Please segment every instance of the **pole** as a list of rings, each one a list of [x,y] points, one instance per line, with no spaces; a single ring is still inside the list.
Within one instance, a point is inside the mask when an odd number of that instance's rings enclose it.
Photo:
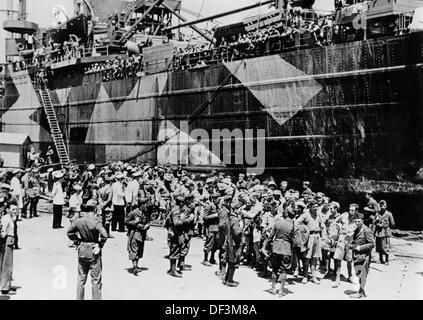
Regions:
[[[237,9],[207,17],[196,20],[195,21],[187,22],[174,26],[169,27],[164,29],[164,31],[167,31],[182,27],[190,26],[196,24],[207,21],[214,20],[214,19],[229,15],[234,14],[251,9],[261,6],[273,3],[276,1],[274,0],[266,0],[268,1],[261,2],[251,5]]]
[[[213,43],[213,39],[206,34],[200,30],[195,26],[191,25],[193,26],[190,26],[192,29],[203,37],[208,41],[212,43]],[[171,12],[177,17],[184,22],[188,21],[181,15],[175,11],[170,7],[164,3],[161,5],[163,6]]]
[[[118,43],[121,44],[125,41],[128,36],[130,37],[132,34],[134,30],[139,24],[139,23],[143,21],[152,10],[156,7],[160,5],[165,1],[163,0],[157,0],[151,5],[152,6],[145,11],[145,12],[135,23],[122,37],[122,38],[118,40]]]

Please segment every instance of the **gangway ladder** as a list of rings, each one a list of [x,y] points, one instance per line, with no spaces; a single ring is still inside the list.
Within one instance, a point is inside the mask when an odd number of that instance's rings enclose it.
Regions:
[[[46,113],[51,132],[56,149],[59,159],[60,163],[62,167],[69,164],[70,160],[69,155],[64,142],[62,133],[59,126],[55,110],[54,109],[49,91],[44,89],[40,89],[39,92],[44,109]]]

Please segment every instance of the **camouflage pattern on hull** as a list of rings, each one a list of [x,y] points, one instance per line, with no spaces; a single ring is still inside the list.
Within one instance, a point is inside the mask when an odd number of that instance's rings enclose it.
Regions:
[[[71,78],[57,79],[51,89],[51,94],[65,138],[68,142],[71,158],[83,162],[103,163],[114,160],[131,158],[163,139],[164,132],[171,132],[203,104],[208,103],[201,116],[189,124],[189,131],[179,133],[182,140],[193,139],[188,135],[193,129],[202,128],[209,132],[213,129],[266,129],[266,168],[269,173],[279,172],[299,178],[312,177],[321,184],[332,179],[364,179],[393,182],[415,182],[416,173],[423,165],[423,139],[420,133],[423,128],[422,90],[423,86],[423,33],[398,37],[356,42],[218,64],[205,68],[163,73],[103,83],[100,74],[75,75]],[[32,140],[44,148],[51,140],[47,121],[27,73],[10,75],[7,82],[5,104],[1,117],[3,131],[29,133]],[[163,164],[171,158],[170,143],[138,158]],[[207,103],[228,76],[231,80],[222,88],[214,101]],[[208,159],[213,164],[223,156],[209,152]]]

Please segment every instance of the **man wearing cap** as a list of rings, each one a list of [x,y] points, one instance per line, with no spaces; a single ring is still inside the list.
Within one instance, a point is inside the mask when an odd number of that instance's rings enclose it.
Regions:
[[[131,170],[131,173],[129,177],[128,176],[128,181],[127,186],[125,190],[126,210],[126,214],[131,212],[136,208],[138,207],[138,201],[139,187],[140,189],[139,183],[137,179],[140,177],[141,173],[136,171],[132,172]]]
[[[391,228],[395,227],[395,222],[393,216],[391,212],[387,210],[387,203],[385,200],[381,200],[379,206],[380,204],[380,211],[376,213],[375,222],[376,251],[379,253],[379,259],[381,264],[389,265],[389,249],[390,243],[389,239],[391,236]],[[383,260],[385,256],[385,261]]]
[[[219,222],[219,218],[216,206],[212,200],[210,199],[210,195],[207,194],[204,198],[204,219],[204,226],[207,230],[206,235],[206,240],[204,244],[204,259],[202,264],[206,266],[211,266],[216,263],[215,260],[215,253],[217,249],[218,242]],[[209,252],[210,254],[210,261],[209,258]]]
[[[30,173],[31,169],[27,168],[21,179],[21,181],[23,189],[23,206],[22,211],[21,213],[23,218],[27,218],[28,217],[27,213],[29,204],[30,203],[29,200],[28,191],[29,193],[28,186]]]
[[[71,222],[76,219],[80,218],[80,214],[83,201],[82,200],[82,187],[79,185],[74,185],[72,194],[69,200],[69,207],[68,218],[69,218]]]
[[[29,208],[30,214],[29,216],[30,218],[34,217],[38,217],[37,212],[37,207],[39,199],[40,191],[40,186],[39,182],[38,173],[39,172],[37,168],[33,168],[30,172],[28,182],[28,186]]]
[[[236,269],[239,264],[241,253],[241,239],[242,231],[240,226],[240,222],[238,218],[236,213],[232,210],[230,206],[234,195],[234,190],[230,187],[226,189],[225,195],[223,198],[223,207],[225,207],[227,211],[227,219],[225,219],[224,224],[226,239],[224,245],[224,250],[225,256],[224,260],[227,265],[227,269],[225,274],[224,283],[227,286],[232,287],[236,287],[240,284],[233,280],[234,274]]]
[[[114,238],[110,233],[110,225],[113,218],[112,197],[112,181],[113,181],[112,177],[107,175],[105,178],[105,183],[100,189],[98,194],[99,204],[99,208],[101,211],[102,219],[102,223],[110,238]]]
[[[288,272],[291,270],[292,264],[293,240],[297,231],[293,219],[296,213],[289,207],[287,207],[285,219],[276,221],[271,230],[269,239],[273,242],[272,249],[272,286],[271,293],[276,294],[279,290],[279,296],[285,295],[284,288]],[[280,288],[276,288],[276,283],[280,284]]]
[[[65,203],[65,197],[62,186],[64,173],[60,172],[55,173],[55,181],[52,192],[51,197],[53,201],[53,229],[57,229],[64,228],[61,226],[62,220],[62,212],[63,206]]]
[[[310,232],[310,236],[308,242],[307,249],[304,262],[304,274],[303,283],[307,283],[308,279],[307,280],[308,268],[309,264],[311,261],[312,282],[316,284],[321,284],[317,277],[317,272],[316,268],[319,260],[322,256],[321,249],[321,232],[324,227],[323,218],[317,213],[318,205],[316,200],[310,201],[310,206],[309,210],[305,212],[302,216],[297,219],[297,224],[302,224],[306,225]]]
[[[113,212],[113,217],[111,227],[111,231],[116,231],[117,225],[119,228],[119,232],[125,232],[125,227],[124,223],[125,215],[125,192],[123,183],[124,179],[123,173],[118,172],[115,177],[116,181],[112,184],[112,202],[114,211]]]
[[[182,277],[182,273],[176,269],[177,262],[180,258],[182,247],[184,242],[183,225],[183,221],[181,218],[181,209],[183,204],[185,200],[184,194],[180,192],[175,191],[174,196],[175,204],[170,212],[167,217],[165,223],[165,227],[168,231],[169,258],[170,262],[170,269],[166,272],[171,276],[180,278]]]
[[[365,192],[365,197],[368,202],[366,207],[364,207],[364,213],[365,211],[364,218],[364,224],[372,229],[373,227],[373,221],[375,217],[376,214],[375,207],[378,206],[378,202],[373,198],[373,190],[369,190]]]
[[[190,271],[193,266],[185,264],[185,259],[189,252],[191,241],[194,234],[195,222],[195,216],[194,212],[195,208],[195,205],[193,201],[194,198],[192,193],[189,192],[185,194],[185,200],[183,205],[181,209],[181,219],[183,223],[182,227],[183,233],[183,243],[181,251],[180,258],[178,262],[178,266],[181,271]]]
[[[74,241],[78,248],[78,269],[77,292],[77,300],[84,300],[85,286],[89,271],[91,276],[92,290],[92,296],[94,300],[101,300],[102,278],[102,256],[101,251],[107,239],[108,235],[101,223],[97,218],[95,212],[97,203],[93,200],[90,200],[82,209],[84,213],[84,216],[73,223],[68,230],[67,234],[70,240]]]
[[[144,211],[145,209],[144,203],[140,201],[136,203],[138,207],[126,215],[125,219],[125,223],[127,227],[128,231],[128,243],[127,248],[128,250],[129,260],[131,260],[133,268],[132,271],[136,277],[141,270],[138,265],[140,260],[143,256],[144,250],[144,246],[147,234],[147,231],[150,227],[150,225]]]
[[[7,294],[11,291],[11,286],[13,266],[13,250],[15,242],[14,235],[14,222],[17,218],[17,207],[16,203],[9,202],[5,204],[5,210],[1,218],[0,223],[1,228],[0,233],[0,289],[2,294]]]
[[[362,298],[366,297],[365,288],[370,267],[371,259],[371,252],[374,247],[374,241],[373,232],[363,223],[364,215],[357,212],[354,216],[354,223],[356,226],[353,236],[353,240],[349,246],[353,253],[353,260],[355,272],[359,279],[360,288],[358,292],[350,296],[352,298]]]
[[[240,187],[245,188],[247,188],[247,181],[245,179],[245,175],[241,173],[240,172],[238,179],[238,181],[236,183],[236,188],[239,189]]]
[[[336,243],[334,253],[335,270],[336,278],[335,283],[333,287],[335,288],[339,287],[340,283],[341,273],[341,266],[343,260],[347,262],[348,281],[353,283],[352,262],[353,257],[353,253],[349,245],[351,242],[356,228],[356,224],[354,222],[354,217],[358,211],[359,206],[356,204],[350,204],[349,211],[342,214],[335,219],[331,228],[331,237],[336,239]],[[338,227],[338,231],[336,230],[336,226]],[[337,231],[339,235],[336,234]]]
[[[324,227],[322,231],[322,257],[323,265],[322,270],[324,270],[325,277],[330,274],[331,270],[330,269],[330,263],[334,253],[335,249],[335,242],[331,235],[331,227],[337,227],[334,225],[334,221],[339,215],[338,211],[340,207],[339,203],[335,202],[331,202],[329,206],[329,211],[326,215],[322,215],[324,223]]]
[[[312,193],[312,190],[310,188],[310,182],[308,181],[304,181],[303,184],[303,188],[302,192],[304,193],[305,192],[310,193],[308,194]]]

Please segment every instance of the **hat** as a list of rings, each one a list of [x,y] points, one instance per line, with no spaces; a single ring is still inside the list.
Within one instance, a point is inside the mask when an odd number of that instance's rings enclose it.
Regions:
[[[55,179],[59,179],[63,178],[64,174],[60,171],[58,172],[56,172],[54,176]]]
[[[169,174],[165,174],[164,177],[163,177],[165,181],[171,182],[173,180],[171,175]]]
[[[81,186],[77,184],[78,185],[74,185],[73,189],[76,191],[81,191],[82,189],[82,187]]]
[[[310,182],[309,181],[305,181],[304,180],[303,185],[305,185],[309,186],[310,184]]]
[[[320,192],[317,192],[316,197],[319,198],[324,198],[325,197],[324,193]]]
[[[282,192],[279,190],[274,190],[272,194],[274,195],[272,196],[282,196]]]
[[[0,185],[0,189],[9,190],[9,191],[11,190],[11,186],[10,185],[5,183],[1,183]]]
[[[287,181],[283,181],[279,184],[282,186],[287,186],[288,184],[288,182]]]
[[[15,175],[21,172],[21,170],[19,169],[17,169],[13,171],[12,174]]]
[[[214,182],[214,180],[210,178],[209,177],[206,181],[206,184],[213,184]]]
[[[90,164],[88,167],[88,170],[94,170],[95,169],[95,165],[94,164]]]
[[[55,170],[52,168],[50,168],[46,171],[49,173],[53,172]]]
[[[143,174],[139,171],[134,172],[132,173],[132,177],[136,177],[134,178],[139,177]]]
[[[229,186],[232,185],[232,181],[228,178],[224,178],[222,181],[222,183],[229,185]]]
[[[123,179],[125,177],[123,173],[120,172],[116,174],[115,177],[117,180]]]
[[[340,204],[338,202],[334,202],[334,201],[330,203],[330,207],[336,207],[339,211],[340,208]]]
[[[270,181],[268,184],[269,187],[273,185],[275,187],[277,187],[276,183],[274,181]]]
[[[200,178],[206,178],[207,176],[207,175],[203,173],[203,174],[200,175]]]

